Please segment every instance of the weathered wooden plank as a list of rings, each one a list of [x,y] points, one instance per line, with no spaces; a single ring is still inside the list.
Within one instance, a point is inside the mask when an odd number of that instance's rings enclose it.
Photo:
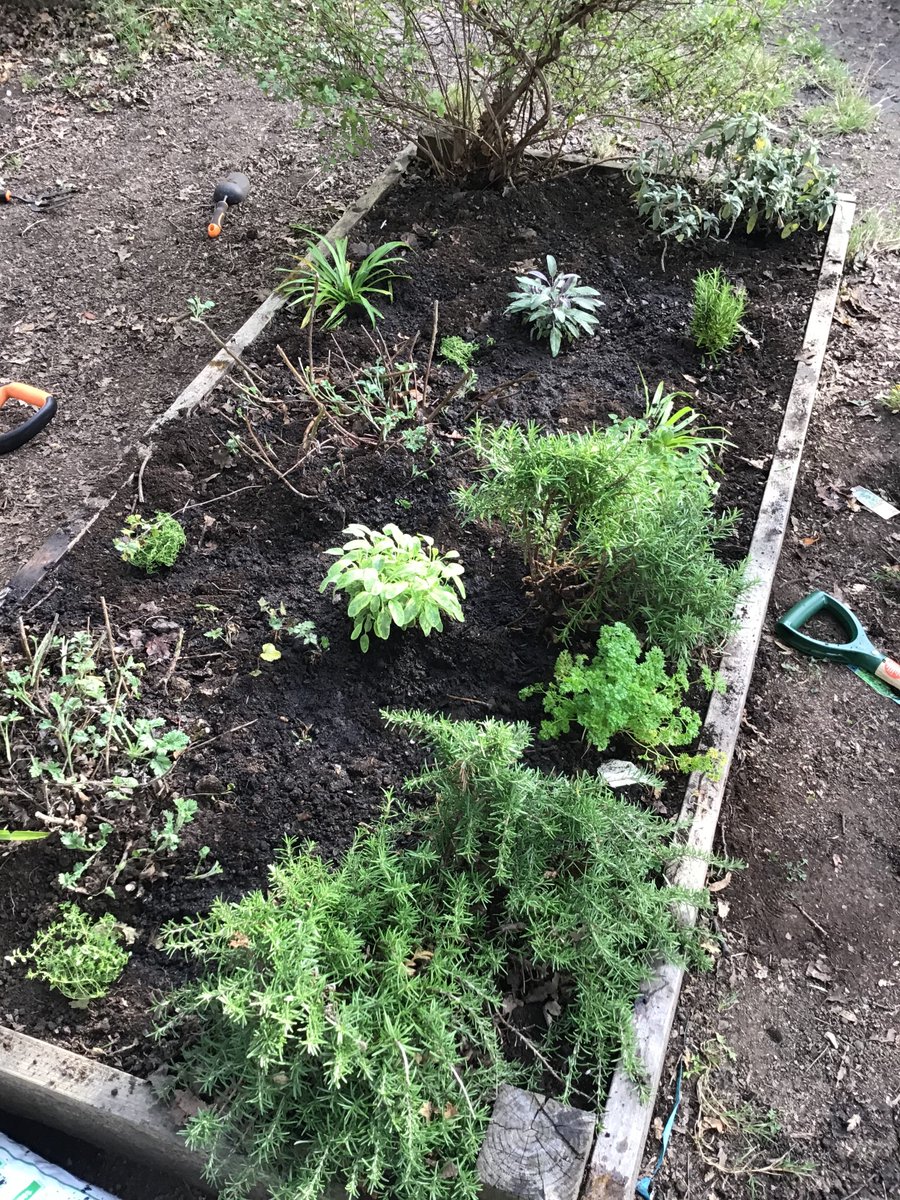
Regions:
[[[596,1114],[575,1109],[534,1093],[504,1085],[500,1089],[478,1161],[483,1200],[577,1200],[596,1125]]]
[[[726,644],[720,668],[728,688],[724,694],[713,693],[702,735],[705,743],[725,754],[723,770],[718,781],[697,773],[690,778],[679,819],[691,826],[685,843],[702,855],[711,850],[785,532],[840,285],[855,208],[855,197],[842,193],[835,211],[801,352],[749,552],[748,571],[751,586],[734,611],[739,626]],[[665,965],[652,974],[634,1011],[638,1051],[646,1072],[645,1088],[641,1091],[619,1070],[614,1075],[589,1170],[584,1200],[632,1200],[684,975],[680,969]],[[679,886],[694,889],[704,886],[708,867],[703,857],[686,857],[679,864],[672,881]],[[681,904],[678,917],[688,925],[697,921],[696,908]]]
[[[143,1161],[168,1174],[175,1175],[196,1186],[201,1185],[204,1157],[188,1150],[177,1132],[178,1126],[170,1110],[157,1100],[150,1084],[126,1073],[0,1026],[0,1107],[114,1152]]]

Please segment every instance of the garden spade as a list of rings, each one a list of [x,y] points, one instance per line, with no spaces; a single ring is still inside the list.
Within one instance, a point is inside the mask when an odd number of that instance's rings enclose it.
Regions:
[[[874,647],[856,616],[848,607],[826,592],[816,591],[794,604],[775,624],[776,635],[780,641],[807,656],[843,664],[873,675],[900,692],[900,663],[889,658]],[[817,639],[801,632],[802,626],[821,613],[827,613],[833,616],[847,636],[847,641],[834,643]]]
[[[218,237],[221,232],[223,219],[229,208],[237,205],[244,201],[249,193],[250,183],[249,179],[246,175],[239,172],[231,172],[225,177],[219,180],[214,189],[213,202],[214,207],[207,231],[211,238]]]

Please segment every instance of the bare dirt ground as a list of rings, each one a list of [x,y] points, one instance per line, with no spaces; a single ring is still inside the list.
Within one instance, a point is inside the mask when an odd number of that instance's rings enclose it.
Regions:
[[[78,188],[63,209],[41,215],[22,205],[0,206],[0,384],[19,379],[56,394],[60,413],[45,433],[0,461],[0,590],[11,573],[75,507],[106,493],[104,474],[215,352],[207,336],[188,320],[187,298],[196,295],[216,302],[212,322],[225,337],[238,327],[271,288],[301,242],[291,224],[326,229],[386,159],[389,147],[382,145],[360,158],[335,157],[327,127],[300,127],[296,107],[268,100],[257,87],[194,47],[178,47],[140,71],[114,48],[101,27],[72,23],[67,6],[37,15],[29,5],[0,2],[0,177],[16,191],[32,194],[61,186]],[[222,236],[213,242],[205,233],[213,185],[232,168],[249,174],[252,190],[246,206],[230,214]],[[21,406],[8,404],[0,415],[0,430],[21,419]]]
[[[844,667],[816,664],[778,646],[769,627],[761,648],[720,828],[720,847],[748,863],[716,897],[719,914],[712,924],[722,943],[713,974],[690,979],[682,999],[648,1156],[658,1149],[658,1134],[672,1104],[678,1061],[687,1058],[684,1098],[657,1196],[710,1200],[818,1197],[893,1200],[900,1196],[900,770],[898,759],[900,707],[873,693]],[[900,418],[885,411],[875,398],[900,378],[900,271],[895,256],[877,258],[846,279],[772,601],[771,620],[807,592],[823,587],[852,605],[875,642],[888,652],[900,650],[900,590],[878,574],[900,562],[900,531],[852,502],[848,490],[857,483],[900,502]],[[883,107],[876,131],[832,142],[831,151],[842,167],[842,184],[858,191],[861,207],[900,200],[900,9],[897,4],[860,0],[823,14],[823,35],[859,71],[868,72],[871,97]]]

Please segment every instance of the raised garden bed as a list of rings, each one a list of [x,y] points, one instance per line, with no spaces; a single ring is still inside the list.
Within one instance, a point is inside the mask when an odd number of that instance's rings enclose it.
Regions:
[[[526,607],[521,556],[492,528],[462,524],[449,496],[468,479],[470,464],[459,449],[459,432],[473,406],[486,421],[537,421],[551,429],[577,430],[643,411],[639,376],[689,390],[708,424],[725,426],[734,445],[726,454],[719,503],[744,513],[723,553],[734,562],[746,553],[795,372],[798,348],[818,277],[821,242],[806,235],[783,242],[741,238],[696,250],[670,249],[663,270],[658,247],[636,221],[620,177],[578,171],[510,193],[447,193],[422,177],[403,182],[353,235],[365,243],[403,236],[413,243],[409,274],[380,328],[386,338],[417,336],[424,355],[438,301],[439,331],[479,339],[478,391],[446,408],[438,426],[439,454],[349,445],[326,447],[290,475],[292,490],[255,462],[226,450],[232,431],[242,432],[238,397],[221,390],[209,405],[160,431],[139,477],[145,508],[182,512],[189,548],[172,572],[148,579],[122,565],[111,543],[136,501],[125,487],[85,540],[29,602],[28,626],[45,627],[55,611],[64,630],[102,625],[104,596],[115,643],[148,662],[143,702],[193,737],[171,780],[200,806],[176,856],[150,878],[126,867],[108,896],[92,903],[140,931],[129,966],[109,996],[78,1013],[16,968],[4,972],[0,1021],[146,1077],[168,1051],[147,1040],[147,997],[182,981],[185,968],[162,957],[152,942],[163,921],[205,910],[217,894],[233,898],[265,883],[267,869],[284,835],[312,839],[325,856],[341,855],[358,825],[376,816],[384,788],[397,788],[421,758],[404,739],[384,731],[381,708],[420,708],[474,721],[489,716],[537,721],[539,704],[517,699],[521,686],[550,677],[557,651]],[[327,547],[339,544],[345,524],[361,520],[374,527],[391,521],[460,550],[469,587],[465,623],[428,639],[406,632],[362,656],[349,640],[346,613],[318,593]],[[549,252],[600,290],[606,304],[597,338],[584,340],[555,360],[502,315],[512,276]],[[21,946],[50,921],[61,894],[55,879],[78,858],[53,839],[11,853],[3,869],[2,955]],[[707,375],[686,333],[692,282],[697,270],[718,264],[747,287],[749,341]],[[278,316],[245,356],[275,404],[253,418],[264,439],[298,442],[310,416],[275,347],[297,362],[307,351],[296,321]],[[261,596],[284,605],[293,619],[312,619],[331,646],[323,655],[284,642],[279,662],[259,662],[260,647],[271,636],[258,602]],[[538,745],[529,760],[546,770],[594,770],[601,759],[574,737]],[[109,811],[112,862],[136,830],[134,811]],[[352,363],[371,359],[372,345],[360,326],[339,332],[341,351]],[[673,816],[681,809],[683,781],[672,775],[663,796],[635,798]],[[222,873],[202,879],[196,854],[203,845]],[[453,388],[453,370],[436,364],[432,387]],[[81,883],[98,892],[105,885],[99,862]],[[330,341],[317,333],[312,345],[318,362],[329,352]],[[740,668],[748,682],[753,652]]]

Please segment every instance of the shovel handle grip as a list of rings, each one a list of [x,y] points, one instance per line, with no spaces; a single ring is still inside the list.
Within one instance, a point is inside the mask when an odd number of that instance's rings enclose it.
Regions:
[[[54,397],[41,389],[21,383],[14,382],[0,387],[0,409],[10,399],[15,399],[28,405],[35,410],[25,421],[7,432],[0,434],[0,454],[5,454],[19,448],[31,439],[52,420],[57,410],[57,404]]]
[[[900,691],[900,663],[889,658],[885,658],[874,671],[875,675],[899,691]]]

